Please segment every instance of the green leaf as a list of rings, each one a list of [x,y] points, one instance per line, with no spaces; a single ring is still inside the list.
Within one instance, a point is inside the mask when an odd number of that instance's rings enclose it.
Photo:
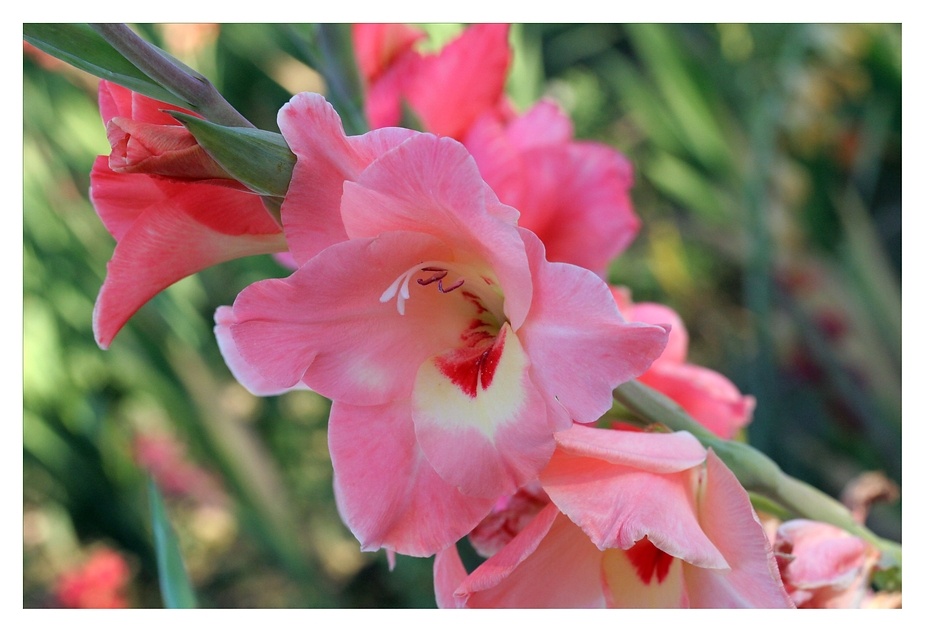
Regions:
[[[188,109],[194,109],[193,105],[182,99],[153,81],[120,53],[89,26],[85,24],[23,24],[24,40],[41,50],[95,76],[111,81],[144,95]]]
[[[197,608],[196,599],[182,560],[177,540],[167,516],[163,499],[157,486],[153,479],[149,479],[149,496],[160,586],[164,603],[167,608]]]
[[[288,189],[296,158],[280,134],[259,129],[222,126],[190,115],[170,111],[171,115],[185,125],[204,149],[233,177],[261,195],[284,197]]]

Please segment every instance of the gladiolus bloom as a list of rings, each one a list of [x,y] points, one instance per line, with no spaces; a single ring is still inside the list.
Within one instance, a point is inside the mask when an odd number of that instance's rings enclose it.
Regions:
[[[871,594],[870,583],[871,576],[880,554],[874,546],[830,524],[804,519],[786,521],[778,527],[774,541],[774,550],[777,556],[785,587],[798,608],[857,608]]]
[[[768,541],[743,488],[722,462],[687,433],[653,434],[576,426],[557,435],[558,449],[539,478],[551,501],[518,535],[467,577],[454,546],[436,555],[435,578],[438,603],[444,607],[657,607],[727,608],[736,607],[790,607]]]
[[[97,344],[106,349],[120,329],[137,310],[159,292],[187,276],[218,263],[245,256],[283,251],[287,248],[280,228],[264,208],[260,198],[235,181],[223,177],[224,172],[196,143],[184,128],[160,109],[180,109],[143,96],[109,82],[100,81],[100,109],[113,150],[111,156],[98,156],[91,173],[90,198],[105,227],[118,241],[94,309],[93,326]]]
[[[301,94],[280,111],[280,129],[298,159],[282,213],[288,241],[299,268],[288,278],[257,282],[240,293],[219,332],[267,386],[284,389],[303,384],[333,400],[328,439],[335,471],[335,490],[342,514],[367,551],[382,547],[410,555],[431,555],[469,532],[488,512],[497,499],[535,478],[554,450],[553,433],[576,421],[592,422],[612,406],[612,388],[642,372],[661,351],[667,335],[661,327],[624,322],[606,285],[591,272],[572,265],[547,263],[541,242],[531,233],[516,226],[517,211],[500,203],[461,144],[451,139],[390,128],[347,138],[334,110],[318,95]]]
[[[632,303],[627,288],[611,288],[619,308],[627,319],[670,326],[669,340],[664,352],[638,380],[672,399],[697,421],[722,439],[731,439],[751,421],[755,403],[754,397],[745,395],[727,378],[716,371],[687,362],[688,342],[688,333],[679,315],[669,307],[653,303]]]

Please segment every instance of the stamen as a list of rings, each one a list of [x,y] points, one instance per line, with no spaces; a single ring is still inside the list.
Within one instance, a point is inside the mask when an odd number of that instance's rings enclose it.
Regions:
[[[457,282],[448,288],[444,288],[442,284],[442,280],[438,280],[438,290],[442,293],[448,293],[458,288],[463,285],[465,279],[460,278]]]
[[[449,287],[444,287],[442,282],[449,272],[446,268],[432,265],[439,262],[423,262],[410,268],[400,275],[395,280],[382,294],[379,299],[381,303],[386,303],[397,296],[396,306],[400,315],[405,315],[405,303],[410,297],[410,289],[409,285],[413,276],[419,272],[432,272],[431,276],[425,279],[416,279],[419,285],[424,286],[436,283],[439,291],[445,294],[451,292],[463,285],[465,279],[461,278]]]

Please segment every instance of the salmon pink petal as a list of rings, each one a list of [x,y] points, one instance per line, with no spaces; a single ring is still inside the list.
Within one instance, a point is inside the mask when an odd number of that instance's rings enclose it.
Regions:
[[[465,606],[464,600],[457,597],[454,593],[467,577],[467,573],[459,555],[457,548],[455,544],[437,553],[434,562],[434,579],[435,597],[438,608],[445,609],[461,608]]]
[[[107,268],[107,275],[94,309],[93,324],[97,343],[105,349],[128,319],[152,297],[174,283],[205,268],[239,257],[285,250],[285,241],[256,196],[231,188],[203,183],[178,183],[141,174],[116,174],[109,169],[105,156],[96,160],[91,177],[91,198],[100,217],[118,242]]]
[[[520,533],[503,549],[480,566],[460,585],[455,594],[468,608],[600,608],[606,605],[602,589],[601,553],[578,528],[550,504]]]
[[[454,140],[422,133],[384,154],[369,166],[357,181],[345,183],[341,211],[346,232],[351,238],[372,237],[384,232],[408,230],[433,235],[451,247],[454,259],[483,262],[490,274],[485,280],[498,286],[494,290],[503,292],[505,313],[515,329],[520,326],[530,306],[532,286],[522,239],[513,223],[494,214],[492,210],[501,205],[479,176],[477,167],[465,148]]]
[[[277,395],[293,389],[285,388],[280,388],[266,380],[262,373],[246,362],[239,354],[233,340],[229,326],[235,322],[232,308],[228,306],[222,306],[217,309],[215,316],[216,325],[214,330],[219,348],[228,367],[237,381],[253,394],[259,396],[268,396]],[[300,383],[293,388],[305,389],[304,384]]]
[[[627,309],[620,308],[626,318],[646,323],[670,326],[669,340],[664,352],[653,365],[657,366],[664,363],[680,364],[685,362],[687,358],[689,338],[686,327],[677,312],[666,306],[654,303],[634,303]]]
[[[700,465],[706,457],[706,451],[692,435],[684,431],[665,434],[640,432],[629,430],[606,430],[575,424],[567,430],[556,433],[556,441],[563,451],[576,456],[582,456],[656,473],[670,473],[681,472]]]
[[[284,138],[297,159],[288,191],[281,209],[283,223],[296,263],[303,263],[328,246],[348,239],[339,213],[344,181],[355,179],[370,162],[388,148],[399,144],[415,133],[410,130],[392,129],[380,130],[359,136],[346,137],[340,117],[334,109],[320,94],[302,93],[293,97],[279,112],[278,124]]]
[[[415,442],[409,400],[403,400],[377,406],[353,406],[336,401],[332,404],[328,437],[334,472],[334,490],[339,510],[345,522],[360,541],[363,550],[368,551],[386,548],[405,555],[428,556],[454,543],[472,529],[489,511],[494,502],[493,498],[475,498],[464,495],[437,475]]]
[[[691,606],[697,608],[785,608],[793,606],[784,589],[777,564],[764,531],[753,510],[747,493],[732,473],[713,452],[709,451],[706,463],[705,485],[700,495],[699,517],[702,528],[719,549],[732,568],[723,574],[702,568],[690,567],[685,568]]]
[[[506,323],[491,346],[453,350],[430,359],[422,364],[416,379],[412,400],[415,432],[422,450],[441,477],[467,494],[496,498],[501,495],[513,493],[520,486],[533,479],[552,454],[555,444],[547,418],[545,401],[529,378],[529,362],[517,337]]]
[[[132,91],[110,81],[101,80],[99,84],[98,101],[101,116],[105,124],[117,117],[123,117],[142,123],[157,125],[179,126],[178,121],[162,110],[169,110],[183,113],[198,117],[198,115],[186,109],[150,98]]]
[[[352,34],[354,50],[359,68],[363,76],[368,80],[375,80],[401,55],[411,50],[415,43],[425,37],[425,32],[404,24],[396,23],[358,23],[352,25]]]
[[[422,57],[408,80],[407,100],[427,131],[459,139],[481,113],[495,106],[502,98],[511,58],[511,51],[508,41],[509,26],[505,24],[477,24],[469,27],[458,37],[442,49],[439,54]]]
[[[517,333],[530,359],[535,383],[546,395],[551,407],[560,410],[556,428],[567,429],[572,420],[583,422],[594,422],[613,405],[612,388],[643,373],[662,350],[667,340],[667,332],[660,327],[641,323],[625,323],[619,313],[611,292],[593,272],[570,264],[545,262],[543,244],[529,231],[521,229],[534,281],[533,302],[528,320]]]
[[[657,361],[650,370],[640,377],[639,381],[657,390],[672,399],[696,420],[719,437],[725,439],[732,439],[751,419],[755,404],[754,397],[742,395],[736,386],[724,376],[707,368],[688,364],[674,364]]]
[[[689,441],[696,441],[688,435],[649,434],[588,428],[580,430],[585,434],[596,433],[605,441],[619,435],[635,443],[630,463],[640,460],[640,451],[650,446],[653,452],[650,458],[667,454],[667,464],[654,473],[630,464],[625,465],[590,457],[582,451],[574,453],[560,446],[539,478],[553,503],[583,530],[600,549],[618,548],[629,549],[645,537],[660,550],[676,558],[711,569],[728,568],[728,563],[699,526],[697,510],[697,489],[699,468],[677,471],[679,460],[671,454],[671,446],[679,446],[682,451],[690,451]],[[639,438],[650,438],[649,446]],[[666,445],[658,447],[659,439],[663,439]]]
[[[234,303],[231,331],[240,356],[262,374],[268,383],[285,390],[301,380],[325,397],[357,405],[370,405],[410,397],[417,369],[429,357],[460,344],[460,337],[472,320],[473,307],[460,292],[441,294],[433,284],[425,286],[410,282],[410,276],[424,261],[443,260],[448,251],[442,242],[426,234],[391,232],[374,239],[356,239],[335,244],[302,266],[288,278],[260,281],[243,290]],[[408,301],[397,295],[402,312],[396,309],[395,299],[381,300],[393,288],[392,296],[407,290]],[[400,280],[408,281],[402,291],[397,287]]]

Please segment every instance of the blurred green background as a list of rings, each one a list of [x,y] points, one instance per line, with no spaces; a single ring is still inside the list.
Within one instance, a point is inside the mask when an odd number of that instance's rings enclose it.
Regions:
[[[515,59],[508,90],[521,109],[547,95],[571,112],[578,137],[598,139],[622,150],[636,166],[635,207],[645,226],[633,246],[612,265],[612,281],[632,288],[635,300],[664,302],[680,313],[691,334],[691,361],[721,371],[759,402],[746,438],[793,474],[837,497],[860,473],[877,471],[901,486],[901,25],[698,25],[530,24],[512,28]],[[157,297],[134,317],[107,352],[96,348],[91,330],[91,311],[114,244],[87,200],[91,163],[109,149],[96,105],[96,79],[24,47],[23,438],[23,607],[54,607],[56,579],[101,546],[118,550],[130,563],[129,605],[160,607],[146,484],[146,469],[160,474],[169,512],[200,604],[215,607],[433,607],[431,560],[401,557],[391,572],[384,554],[363,554],[336,514],[325,432],[328,402],[306,391],[260,400],[235,383],[220,357],[212,332],[214,310],[254,280],[288,274],[270,256],[234,261],[182,281]],[[303,26],[232,24],[224,25],[138,25],[140,33],[209,77],[232,104],[258,127],[276,131],[275,112],[296,91],[325,89],[302,55]],[[874,505],[867,523],[882,536],[901,541],[901,501]],[[459,25],[428,26],[436,47],[459,31]]]

